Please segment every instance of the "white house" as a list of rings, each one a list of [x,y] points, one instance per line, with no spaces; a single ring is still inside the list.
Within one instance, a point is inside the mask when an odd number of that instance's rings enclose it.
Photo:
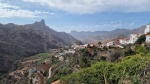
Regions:
[[[130,38],[127,38],[119,39],[119,43],[124,45],[129,44],[134,44],[137,40],[142,34],[130,34]]]
[[[141,35],[142,34],[130,34],[130,38],[129,42],[130,44],[134,44]]]
[[[124,39],[119,39],[119,43],[125,45],[125,44],[129,44],[129,38],[122,38]]]
[[[146,43],[150,43],[150,34],[146,34]]]
[[[113,46],[114,45],[114,41],[109,41],[111,42],[107,42],[106,46]]]
[[[115,40],[107,42],[106,46],[115,46],[119,44],[119,41]]]
[[[150,24],[148,26],[147,24],[144,34],[145,32],[146,38],[146,43],[150,43]]]
[[[147,24],[144,34],[146,34],[150,32],[150,23],[148,26]]]

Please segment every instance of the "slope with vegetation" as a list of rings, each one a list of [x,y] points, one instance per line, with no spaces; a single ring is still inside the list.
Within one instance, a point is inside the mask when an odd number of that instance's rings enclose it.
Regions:
[[[121,83],[128,84],[140,84],[144,83],[145,84],[150,83],[150,56],[147,56],[136,55],[132,56],[129,56],[122,59],[121,61],[112,63],[103,61],[95,64],[91,66],[93,67],[83,69],[80,71],[76,73],[75,73],[63,78],[62,79],[65,84],[123,84]]]
[[[133,45],[129,45],[123,46],[126,48],[121,50],[121,49],[114,52],[110,54],[107,61],[102,61],[95,63],[97,64],[90,65],[92,66],[88,68],[84,68],[78,72],[72,74],[65,77],[61,78],[61,81],[65,84],[149,84],[150,82],[150,60],[149,45],[142,46],[142,45],[137,44],[139,42],[140,44],[142,40],[144,42],[142,38],[144,36],[140,37],[136,44]],[[109,51],[108,49],[107,51]]]
[[[46,65],[50,65],[52,67],[51,70],[51,75],[49,78],[49,72],[47,71],[43,73],[40,71],[41,76],[45,78],[44,79],[43,83],[45,84],[49,84],[55,82],[55,81],[60,83],[67,84],[123,84],[121,83],[128,84],[140,84],[144,83],[145,84],[150,83],[150,55],[148,45],[144,46],[137,44],[133,45],[125,45],[123,50],[119,48],[113,47],[104,47],[102,48],[88,45],[88,47],[83,49],[75,50],[75,53],[69,53],[61,54],[63,53],[67,50],[71,49],[69,48],[56,49],[45,53],[39,54],[28,58],[17,61],[16,64],[17,70],[21,70],[27,67],[30,69],[32,69],[37,66],[44,66],[43,63]],[[12,75],[8,75],[8,80],[14,81],[18,83],[18,84],[23,83],[32,82],[33,78],[30,79],[28,70],[27,68],[26,75],[25,75],[20,78],[24,80],[22,80],[12,77]],[[60,60],[58,56],[60,53],[64,60]],[[26,62],[30,63],[29,67],[26,64]],[[35,75],[33,72],[33,76],[31,77],[35,77],[37,73]]]
[[[80,43],[80,41],[79,41],[68,34],[66,33],[61,32],[57,32],[51,29],[47,26],[45,25],[45,21],[43,20],[39,21],[41,22],[36,22],[32,24],[22,25],[17,25],[12,23],[6,24],[0,24],[0,73],[4,74],[7,73],[14,61],[15,61],[22,58],[32,56],[39,53],[45,52],[51,49],[55,49],[61,47],[65,47],[63,46],[69,45],[73,43]],[[12,70],[15,69],[14,67]]]

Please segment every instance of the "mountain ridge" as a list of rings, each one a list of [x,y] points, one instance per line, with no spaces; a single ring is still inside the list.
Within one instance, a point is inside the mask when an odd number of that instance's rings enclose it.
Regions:
[[[13,23],[4,24],[0,24],[0,64],[1,64],[0,68],[0,72],[3,73],[7,73],[7,72],[10,68],[14,61],[18,60],[19,59],[35,55],[36,54],[48,51],[48,50],[57,48],[66,46],[73,43],[77,43],[81,42],[73,37],[66,33],[60,33],[54,30],[49,28],[49,27],[45,25],[45,21],[43,19],[39,22],[36,22],[32,24],[21,25],[17,25]]]
[[[75,31],[71,31],[70,34],[71,35],[76,38],[83,42],[83,43],[87,43],[100,42],[98,41],[104,42],[114,39],[120,38],[120,36],[123,37],[129,37],[130,34],[135,33],[139,33],[143,34],[144,33],[144,29],[146,28],[145,24],[144,26],[139,27],[135,29],[124,29],[126,28],[111,30],[113,31],[96,31],[92,32],[88,31],[80,31],[82,32]]]

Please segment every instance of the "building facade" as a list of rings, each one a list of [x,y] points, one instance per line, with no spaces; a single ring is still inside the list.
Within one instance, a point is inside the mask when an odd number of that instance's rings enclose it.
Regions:
[[[142,34],[130,34],[130,38],[129,42],[130,44],[134,44],[138,39],[141,35]]]
[[[150,43],[150,34],[147,34],[146,37],[146,43]]]
[[[150,23],[148,26],[147,24],[144,34],[148,34],[150,31]]]
[[[146,43],[150,43],[150,24],[148,26],[147,24],[144,34],[145,32],[146,39]]]

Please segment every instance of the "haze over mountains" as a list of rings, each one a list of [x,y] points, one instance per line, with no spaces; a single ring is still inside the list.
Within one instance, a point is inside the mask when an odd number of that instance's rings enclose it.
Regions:
[[[110,40],[119,38],[130,37],[128,36],[132,33],[139,33],[143,34],[144,32],[144,28],[145,30],[146,26],[142,26],[136,29],[123,29],[125,28],[121,29],[117,29],[112,31],[97,31],[93,32],[87,31],[88,32],[84,31],[79,32],[77,31],[71,31],[70,34],[71,35],[76,38],[85,43],[91,43],[100,41],[103,42],[110,41]]]
[[[0,66],[0,72],[3,73],[7,72],[10,68],[14,61],[15,61],[22,58],[31,56],[42,52],[46,52],[48,50],[57,48],[62,47],[63,47],[72,43],[82,43],[70,35],[66,33],[62,32],[58,32],[49,28],[49,27],[45,25],[45,21],[43,19],[39,22],[36,22],[32,24],[22,25],[17,25],[12,23],[6,24],[0,24]]]

